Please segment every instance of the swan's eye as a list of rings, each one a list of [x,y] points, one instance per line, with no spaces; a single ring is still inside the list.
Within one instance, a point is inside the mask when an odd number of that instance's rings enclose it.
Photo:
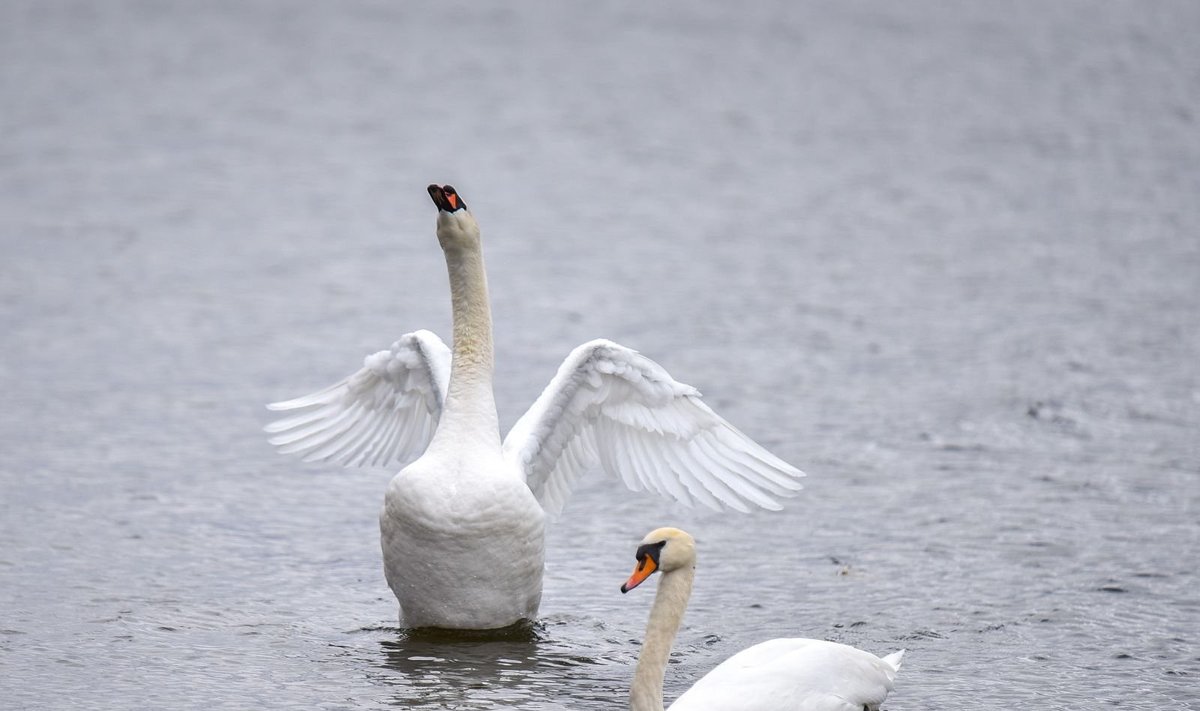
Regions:
[[[656,543],[640,545],[635,555],[640,567],[644,566],[646,560],[649,559],[654,563],[655,567],[659,567],[659,556],[667,541],[661,541]]]

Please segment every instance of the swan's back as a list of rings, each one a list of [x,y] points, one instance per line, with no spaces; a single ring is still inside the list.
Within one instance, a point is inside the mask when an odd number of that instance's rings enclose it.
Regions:
[[[903,652],[893,654],[884,659],[847,645],[819,640],[782,638],[760,643],[735,654],[698,681],[670,707],[671,711],[716,711],[725,709],[745,711],[789,709],[796,711],[860,711],[878,708],[892,688]]]

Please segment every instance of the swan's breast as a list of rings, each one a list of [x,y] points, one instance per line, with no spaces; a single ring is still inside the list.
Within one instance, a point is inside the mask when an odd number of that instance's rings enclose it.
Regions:
[[[484,629],[503,626],[534,617],[540,600],[544,559],[544,512],[521,480],[498,471],[483,473],[476,471],[469,476],[440,460],[422,458],[395,476],[389,485],[380,519],[385,573],[389,584],[399,600],[406,625]]]
[[[545,515],[526,484],[499,459],[478,459],[469,462],[436,458],[421,458],[397,474],[389,483],[385,497],[383,516],[418,532],[425,531],[431,534],[480,535],[508,530],[542,530]]]

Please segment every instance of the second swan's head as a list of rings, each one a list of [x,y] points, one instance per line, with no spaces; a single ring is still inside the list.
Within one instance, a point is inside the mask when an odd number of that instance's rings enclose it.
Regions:
[[[642,541],[635,554],[637,563],[633,573],[621,587],[622,594],[635,588],[657,571],[661,571],[665,574],[677,569],[694,566],[695,562],[695,541],[691,535],[680,529],[669,527],[663,527],[650,532]]]
[[[479,244],[480,231],[478,225],[456,190],[450,185],[439,186],[435,184],[428,185],[428,191],[433,201],[438,208],[437,233],[442,249],[471,247]]]

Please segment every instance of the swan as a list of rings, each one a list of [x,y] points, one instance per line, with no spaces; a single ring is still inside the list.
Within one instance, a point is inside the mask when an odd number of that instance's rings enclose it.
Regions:
[[[601,469],[633,490],[649,490],[688,505],[699,503],[715,509],[781,508],[776,498],[796,494],[803,473],[765,450],[712,411],[693,387],[674,380],[660,365],[633,350],[605,339],[590,341],[573,350],[544,391],[501,441],[494,397],[492,324],[479,225],[453,186],[430,185],[427,190],[438,209],[436,233],[447,264],[452,305],[453,352],[431,331],[406,333],[389,348],[367,356],[361,369],[335,384],[307,396],[268,405],[271,410],[290,413],[265,427],[279,452],[353,466],[406,464],[389,482],[379,518],[385,578],[399,603],[401,626],[483,630],[507,627],[536,617],[542,590],[545,519],[560,513],[573,486],[588,470]]]
[[[730,657],[699,680],[669,707],[673,711],[876,711],[891,690],[905,650],[898,651],[881,658],[847,645],[820,640],[777,638],[749,647]],[[663,711],[663,678],[670,651],[691,593],[696,559],[694,538],[683,530],[668,527],[654,530],[643,539],[636,552],[637,564],[631,577],[620,587],[623,594],[635,588],[658,570],[662,573],[631,687],[630,704],[631,711]]]

